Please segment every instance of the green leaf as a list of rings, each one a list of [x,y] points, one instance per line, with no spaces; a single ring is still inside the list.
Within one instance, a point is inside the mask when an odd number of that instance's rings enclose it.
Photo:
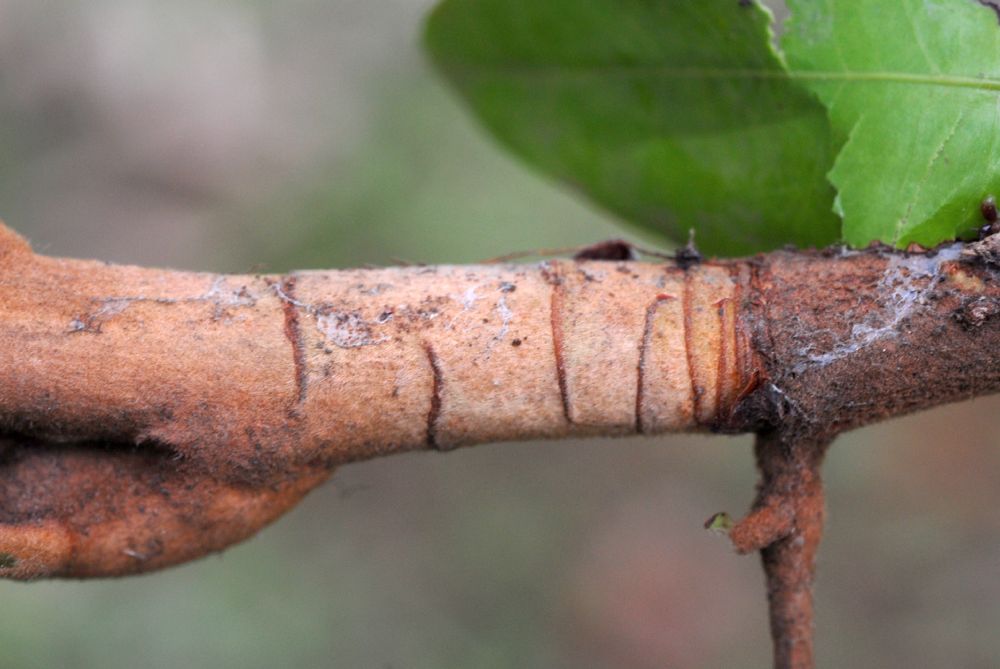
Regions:
[[[734,524],[730,516],[725,512],[718,512],[720,513],[713,514],[704,524],[705,529],[719,533],[728,533],[732,528]]]
[[[430,18],[426,39],[433,57],[488,128],[514,152],[629,221],[682,242],[695,227],[699,246],[708,253],[733,254],[768,249],[784,244],[825,245],[839,238],[839,222],[830,210],[834,193],[824,175],[834,160],[829,127],[822,105],[800,86],[790,81],[770,45],[770,15],[757,5],[726,0],[444,0]]]
[[[1000,32],[997,12],[973,0],[789,0],[792,15],[782,42],[793,74],[813,89],[828,107],[834,132],[846,142],[829,176],[838,191],[838,208],[844,219],[844,239],[853,246],[863,246],[875,240],[903,247],[912,241],[929,246],[973,232],[982,223],[978,205],[987,194],[1000,191]]]

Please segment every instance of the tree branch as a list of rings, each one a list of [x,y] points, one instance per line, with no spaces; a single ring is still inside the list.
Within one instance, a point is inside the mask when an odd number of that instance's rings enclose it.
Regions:
[[[821,537],[825,512],[820,467],[829,443],[785,442],[779,431],[757,435],[755,454],[761,476],[757,499],[751,512],[730,531],[729,535],[738,553],[760,552],[766,577],[772,637],[774,642],[774,666],[778,669],[809,669],[815,666],[813,628],[813,586],[816,558]]]
[[[543,437],[728,428],[738,397],[759,374],[736,303],[749,289],[750,272],[740,264],[706,265],[690,269],[640,263],[551,261],[537,266],[504,265],[292,273],[287,276],[228,276],[174,272],[38,256],[6,228],[0,243],[0,428],[6,436],[0,469],[0,550],[13,556],[4,574],[16,577],[102,575],[158,568],[241,539],[295,501],[307,485],[340,463],[414,449],[445,450],[474,443]],[[217,502],[223,489],[233,498],[225,507]],[[247,516],[245,504],[269,508]]]
[[[413,449],[444,450],[475,443],[521,439],[701,430],[732,432],[778,430],[787,442],[823,443],[847,428],[1000,389],[999,333],[993,322],[1000,301],[993,241],[943,247],[930,254],[908,255],[877,248],[862,252],[779,252],[748,259],[687,264],[555,259],[535,265],[446,266],[294,273],[284,276],[227,276],[167,271],[38,256],[16,234],[0,226],[0,554],[0,574],[17,578],[122,574],[164,567],[237,542],[288,508],[338,464]],[[746,540],[755,548],[779,533]]]

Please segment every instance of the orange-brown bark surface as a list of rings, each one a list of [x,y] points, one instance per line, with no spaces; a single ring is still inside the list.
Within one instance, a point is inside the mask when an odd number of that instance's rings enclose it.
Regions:
[[[146,571],[188,560],[244,539],[285,511],[340,464],[412,449],[446,450],[476,443],[534,438],[703,430],[758,432],[762,483],[753,511],[729,533],[739,552],[761,551],[767,576],[778,667],[812,666],[811,587],[824,510],[818,467],[828,442],[842,430],[927,407],[1000,390],[1000,274],[1000,236],[909,255],[878,247],[864,251],[780,252],[734,261],[643,262],[599,256],[519,265],[438,266],[233,276],[168,271],[39,256],[20,237],[0,224],[0,576],[15,578],[118,575]]]
[[[5,434],[0,499],[0,550],[11,555],[3,575],[22,577],[116,574],[158,568],[241,539],[285,509],[337,464],[413,449],[446,450],[469,444],[529,438],[727,428],[740,397],[760,376],[738,303],[749,292],[750,272],[738,263],[695,266],[685,271],[670,264],[552,260],[540,264],[302,272],[281,276],[228,276],[167,271],[40,256],[5,228],[0,261],[0,426]]]

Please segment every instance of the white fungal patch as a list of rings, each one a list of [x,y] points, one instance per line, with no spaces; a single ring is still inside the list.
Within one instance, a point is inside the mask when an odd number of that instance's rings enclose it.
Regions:
[[[815,353],[808,350],[799,351],[809,362],[798,365],[799,370],[810,365],[825,366],[886,339],[897,337],[899,325],[925,303],[926,297],[942,278],[941,270],[942,264],[958,260],[965,245],[958,243],[938,250],[933,256],[901,254],[892,255],[875,292],[886,297],[881,308],[870,311],[861,322],[855,323],[848,338],[835,344],[831,349],[822,353]]]
[[[501,288],[503,292],[496,302],[494,309],[500,319],[500,327],[496,334],[489,339],[482,354],[482,360],[489,360],[497,344],[503,341],[509,332],[510,328],[510,324],[514,317],[514,313],[507,304],[505,290]]]
[[[226,277],[221,275],[214,278],[207,291],[197,296],[172,298],[164,297],[150,297],[145,295],[117,296],[94,299],[100,306],[89,314],[77,316],[70,322],[68,331],[72,333],[88,331],[100,332],[102,324],[125,312],[134,304],[147,304],[170,305],[200,303],[211,304],[214,308],[214,318],[220,319],[228,314],[230,309],[256,306],[258,297],[244,285],[235,288],[229,285]]]
[[[256,304],[256,297],[244,286],[234,288],[228,284],[227,277],[219,275],[214,281],[207,292],[195,299],[199,301],[206,301],[214,303],[218,307],[250,307]]]
[[[103,301],[101,307],[92,315],[95,317],[110,317],[123,313],[133,302],[147,301],[147,298],[141,297],[136,298],[128,297],[110,298]]]
[[[502,295],[497,302],[496,310],[501,319],[501,328],[497,335],[494,338],[495,341],[502,341],[509,331],[509,326],[514,314],[507,305],[505,295]]]
[[[317,329],[322,333],[327,341],[339,347],[347,349],[379,344],[389,340],[387,336],[376,337],[373,333],[371,325],[359,315],[355,313],[330,312],[318,314],[316,318]]]
[[[459,300],[462,305],[464,310],[468,311],[474,308],[475,304],[479,298],[476,294],[476,286],[470,286],[464,293]]]

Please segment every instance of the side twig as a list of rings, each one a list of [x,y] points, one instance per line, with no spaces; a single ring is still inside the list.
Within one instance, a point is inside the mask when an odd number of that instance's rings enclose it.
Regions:
[[[760,552],[766,577],[775,669],[811,669],[815,666],[813,636],[814,629],[812,584],[814,580],[816,556],[821,537],[824,518],[824,501],[820,469],[829,441],[787,443],[777,431],[757,435],[755,454],[761,477],[757,497],[751,512],[730,530],[730,538],[739,553]]]

